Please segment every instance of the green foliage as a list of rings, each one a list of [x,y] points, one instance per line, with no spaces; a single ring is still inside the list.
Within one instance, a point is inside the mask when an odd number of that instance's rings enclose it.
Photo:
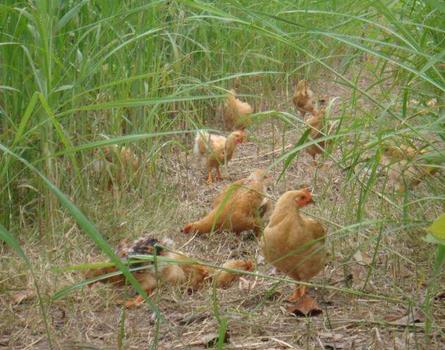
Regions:
[[[440,243],[445,245],[445,214],[443,214],[437,218],[427,229],[434,237],[435,239],[439,241],[444,241]]]

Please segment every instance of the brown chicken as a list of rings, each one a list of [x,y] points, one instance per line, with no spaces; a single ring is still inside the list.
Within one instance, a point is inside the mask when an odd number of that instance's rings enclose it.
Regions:
[[[424,179],[437,173],[441,167],[428,164],[421,164],[422,162],[419,156],[426,154],[428,150],[420,149],[402,144],[398,146],[392,145],[385,145],[383,155],[381,162],[384,166],[388,167],[388,178],[390,186],[394,186],[398,192],[404,192],[408,189],[413,188],[421,183]]]
[[[420,154],[424,154],[427,152],[424,150],[419,150],[411,146],[404,145],[402,144],[398,146],[388,144],[386,145],[385,145],[383,149],[384,153],[384,156],[391,160],[400,160],[407,159],[405,160],[413,159]]]
[[[138,271],[131,272],[148,294],[152,293],[155,288],[164,285],[174,285],[185,286],[194,290],[199,288],[208,280],[213,280],[217,287],[222,288],[226,288],[230,286],[232,282],[239,278],[239,274],[232,270],[252,271],[254,266],[252,260],[230,260],[217,269],[200,264],[196,259],[193,259],[179,252],[168,251],[158,240],[148,236],[144,236],[129,244],[127,240],[122,241],[118,246],[116,250],[116,255],[122,259],[128,261],[130,269],[143,268]],[[90,270],[85,274],[88,279],[98,278],[100,276],[119,271],[114,267],[108,267]],[[123,286],[126,282],[125,277],[121,274],[102,278],[96,282],[111,283]],[[126,302],[127,307],[135,306],[143,303],[143,297],[139,295],[137,297]],[[137,260],[138,256],[160,256],[156,269],[152,260]]]
[[[207,216],[200,220],[186,225],[181,232],[188,233],[194,232],[199,233],[208,233],[212,231],[219,231],[226,230],[234,232],[238,234],[247,230],[254,230],[258,236],[261,226],[261,218],[260,213],[268,203],[265,197],[269,177],[266,171],[262,170],[257,170],[248,177],[244,179],[237,181],[226,187],[215,199],[213,203],[213,208]]]
[[[113,182],[121,183],[131,173],[136,173],[140,168],[142,163],[139,157],[128,147],[120,147],[116,145],[113,145],[96,151],[95,154],[97,159],[93,162],[93,167],[96,172],[101,174],[105,172],[109,175],[108,186],[109,190],[113,186]],[[110,176],[115,172],[115,177]],[[110,170],[114,168],[114,172]]]
[[[103,152],[107,161],[112,162],[120,162],[125,168],[131,167],[133,171],[137,171],[140,166],[140,160],[138,156],[128,147],[123,146],[119,148],[118,146],[114,145],[112,146],[103,148]]]
[[[325,230],[321,224],[315,220],[306,217],[300,214],[299,210],[303,207],[313,202],[311,192],[307,189],[285,192],[279,199],[271,216],[269,223],[266,227],[260,244],[264,256],[266,260],[280,271],[298,281],[308,281],[322,270],[325,264],[326,258],[326,252],[324,247],[325,235]],[[294,293],[290,296],[289,301],[296,301],[306,293],[306,286],[301,286],[296,289]]]
[[[314,100],[314,94],[310,88],[307,80],[300,80],[297,84],[295,92],[293,98],[293,102],[296,108],[300,113],[303,119],[306,113],[316,114],[316,108]]]
[[[228,130],[243,130],[251,124],[250,114],[253,113],[253,108],[247,102],[243,102],[236,97],[236,92],[232,89],[230,92],[224,105],[223,116],[225,127]]]
[[[211,134],[204,131],[199,131],[195,137],[194,152],[199,158],[205,158],[207,163],[208,177],[207,179],[209,184],[213,182],[212,173],[212,169],[216,168],[216,180],[221,180],[222,176],[220,172],[220,165],[227,165],[232,158],[237,145],[244,142],[246,138],[246,133],[242,129],[231,133],[227,138],[223,136]]]
[[[324,136],[322,131],[324,122],[325,109],[322,108],[318,111],[314,112],[314,114],[306,120],[306,124],[310,127],[310,134],[309,132],[310,139],[315,140]],[[314,164],[315,163],[315,159],[317,155],[322,153],[325,146],[325,141],[320,141],[316,143],[307,147],[306,152],[312,156]]]
[[[233,282],[239,278],[239,274],[230,270],[253,271],[254,267],[252,260],[230,260],[222,265],[222,269],[217,271],[213,273],[213,279],[217,287],[222,288],[227,288],[231,286]]]

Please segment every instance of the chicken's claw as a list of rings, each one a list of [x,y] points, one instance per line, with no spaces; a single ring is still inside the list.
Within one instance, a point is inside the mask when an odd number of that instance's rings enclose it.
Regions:
[[[306,291],[306,286],[299,286],[301,287],[297,287],[293,293],[287,300],[290,302],[295,302],[299,300],[299,299],[305,295]]]
[[[211,171],[210,169],[208,172],[208,177],[207,182],[209,185],[213,183]]]
[[[136,298],[128,300],[125,304],[126,309],[127,308],[131,308],[140,306],[143,302],[143,298],[141,296],[137,296]]]
[[[221,181],[223,179],[220,171],[218,167],[216,170],[216,179],[217,181]]]

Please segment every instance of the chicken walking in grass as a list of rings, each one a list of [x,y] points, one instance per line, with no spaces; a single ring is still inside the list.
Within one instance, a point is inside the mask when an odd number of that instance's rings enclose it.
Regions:
[[[304,119],[305,114],[308,113],[315,114],[317,110],[316,109],[314,98],[314,94],[310,88],[307,80],[300,80],[297,84],[295,92],[293,97],[293,101],[294,105]]]
[[[226,187],[214,200],[212,210],[203,219],[187,224],[181,232],[190,233],[194,232],[204,234],[212,231],[219,231],[226,230],[234,232],[238,234],[244,231],[254,230],[257,236],[261,228],[261,213],[264,214],[265,208],[269,205],[269,201],[265,196],[268,182],[270,179],[267,172],[263,170],[257,170],[248,177],[244,179],[237,181]]]
[[[145,236],[136,240],[129,244],[127,240],[122,241],[118,246],[116,250],[116,255],[121,259],[127,262],[130,269],[138,269],[138,271],[133,271],[132,274],[149,296],[158,286],[167,285],[185,286],[193,290],[200,288],[207,281],[213,280],[216,286],[220,288],[228,288],[232,283],[238,279],[240,275],[232,270],[248,271],[252,271],[254,266],[252,260],[230,260],[223,264],[220,269],[216,268],[212,268],[204,265],[197,260],[189,257],[182,253],[170,251],[157,240],[149,236]],[[118,271],[116,267],[105,267],[107,268],[91,269],[86,273],[86,277],[90,279],[97,278],[103,275],[116,272]],[[118,274],[113,276],[108,277],[98,280],[98,282],[109,283],[122,286],[126,284],[125,276]],[[125,302],[126,307],[138,306],[143,302],[143,297],[139,295]],[[153,264],[157,255],[157,265]],[[149,257],[149,260],[143,260],[144,257]]]
[[[249,103],[239,100],[236,96],[236,92],[232,88],[229,93],[224,105],[223,116],[225,127],[228,130],[243,130],[251,124],[250,114],[253,113],[253,109]]]
[[[309,137],[310,135],[310,140],[314,141],[324,136],[323,132],[324,124],[325,109],[321,108],[320,110],[313,113],[311,117],[310,117],[304,122],[310,127]],[[306,148],[306,152],[311,156],[313,160],[313,164],[316,165],[316,156],[322,153],[324,149],[325,145],[325,141],[319,141],[311,145]]]
[[[384,146],[383,155],[381,162],[385,167],[388,167],[388,181],[390,185],[395,187],[398,192],[404,192],[408,189],[414,188],[427,178],[432,176],[439,172],[443,165],[427,163],[421,159],[429,153],[426,149],[419,149],[413,146],[409,146],[401,144],[397,146],[388,144]]]
[[[274,266],[278,271],[282,272],[296,280],[306,282],[319,273],[323,268],[325,264],[327,255],[325,248],[325,237],[326,233],[323,227],[318,221],[304,216],[300,213],[300,209],[313,202],[311,192],[307,189],[292,191],[288,191],[281,196],[276,204],[268,225],[266,227],[260,244],[265,260]],[[299,286],[295,291],[288,299],[290,301],[296,301],[306,293],[306,286]]]
[[[212,172],[214,168],[216,171],[216,180],[221,180],[222,176],[220,172],[220,166],[224,164],[226,167],[228,163],[232,158],[238,144],[243,143],[246,138],[246,133],[242,129],[231,133],[227,138],[223,136],[211,134],[204,131],[198,131],[195,138],[194,149],[194,153],[198,158],[206,160],[208,173],[207,180],[210,185],[213,181]]]
[[[131,148],[126,146],[120,147],[116,145],[105,147],[101,150],[96,150],[95,152],[96,158],[93,163],[93,168],[95,172],[100,174],[107,173],[108,178],[108,189],[111,190],[113,186],[113,182],[122,183],[124,179],[128,177],[128,175],[136,173],[142,167],[142,161],[134,152]],[[116,173],[115,179],[109,174]],[[114,172],[110,170],[114,168]]]

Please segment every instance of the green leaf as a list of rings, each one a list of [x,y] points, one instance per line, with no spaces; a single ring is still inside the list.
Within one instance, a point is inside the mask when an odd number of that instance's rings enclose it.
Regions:
[[[445,241],[445,214],[443,214],[437,218],[426,230],[432,234],[436,239]],[[441,243],[444,244],[445,244],[445,243]]]
[[[445,240],[443,240],[436,238],[437,237],[431,234],[427,234],[423,239],[425,242],[430,243],[437,244],[445,246]]]

